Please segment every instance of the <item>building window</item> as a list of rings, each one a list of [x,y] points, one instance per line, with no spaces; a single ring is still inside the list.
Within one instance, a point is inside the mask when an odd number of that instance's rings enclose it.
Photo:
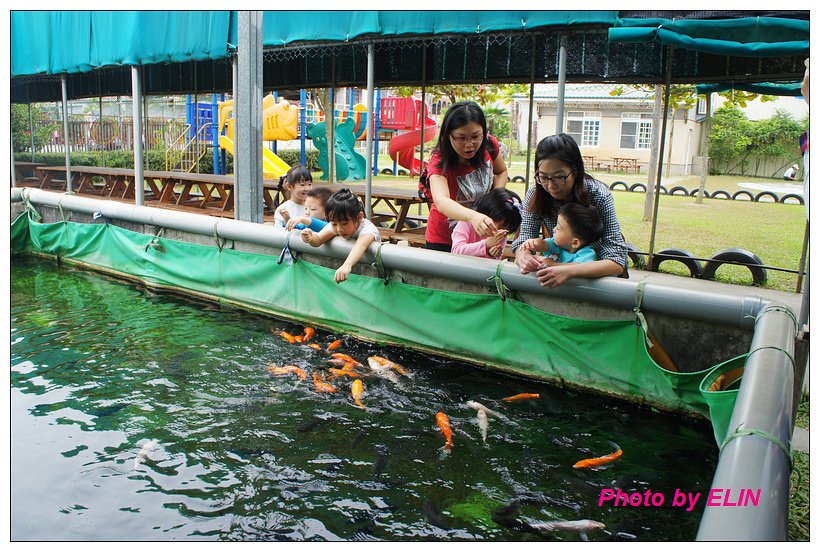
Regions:
[[[594,147],[599,147],[599,140],[601,116],[601,112],[591,112],[569,111],[567,114],[567,132],[576,142],[579,146]]]
[[[621,132],[621,136],[620,145],[621,149],[650,149],[652,136],[652,113],[622,113]]]
[[[706,115],[707,105],[706,97],[702,98],[699,97],[697,103],[697,107],[696,114],[699,115]]]

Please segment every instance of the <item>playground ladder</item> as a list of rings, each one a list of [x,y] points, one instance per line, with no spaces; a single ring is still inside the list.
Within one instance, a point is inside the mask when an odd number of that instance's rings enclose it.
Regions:
[[[192,126],[187,124],[180,136],[171,143],[165,154],[165,168],[169,171],[175,171],[190,172],[197,168],[199,162],[208,153],[210,145],[206,139],[206,134],[212,123],[209,122],[202,125],[198,130],[197,135],[187,140]]]

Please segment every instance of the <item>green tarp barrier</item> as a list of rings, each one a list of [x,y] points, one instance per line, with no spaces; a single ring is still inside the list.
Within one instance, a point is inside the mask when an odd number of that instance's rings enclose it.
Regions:
[[[628,18],[621,19],[609,31],[609,42],[658,42],[665,45],[719,55],[749,57],[773,57],[809,54],[809,21],[793,19],[769,17],[753,17],[748,18],[709,20],[634,19]]]
[[[715,92],[722,92],[732,90],[739,90],[761,94],[781,96],[802,96],[801,85],[802,81],[789,81],[791,82],[773,83],[769,82],[755,83],[704,84],[698,85],[696,87],[697,94],[707,94]]]
[[[133,279],[323,327],[373,341],[411,347],[466,360],[519,375],[599,392],[638,403],[720,420],[723,426],[714,432],[725,434],[728,416],[717,416],[701,392],[701,383],[711,370],[692,373],[672,373],[661,368],[648,356],[643,328],[632,320],[588,321],[549,314],[510,298],[503,302],[498,295],[437,290],[353,274],[341,286],[333,282],[334,269],[299,261],[290,265],[277,263],[275,257],[189,243],[141,234],[108,224],[38,223],[24,213],[11,225],[11,252],[46,254]],[[721,407],[731,413],[734,400]]]

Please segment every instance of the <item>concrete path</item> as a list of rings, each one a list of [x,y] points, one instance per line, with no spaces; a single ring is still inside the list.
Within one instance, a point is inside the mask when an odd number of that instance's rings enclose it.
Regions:
[[[794,432],[792,438],[792,450],[808,453],[809,451],[809,431],[803,428],[795,427]]]

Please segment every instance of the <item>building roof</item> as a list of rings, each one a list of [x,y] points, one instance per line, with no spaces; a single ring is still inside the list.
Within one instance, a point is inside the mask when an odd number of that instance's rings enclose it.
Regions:
[[[643,90],[626,85],[581,83],[567,83],[565,87],[565,101],[578,100],[592,100],[618,102],[652,102],[655,94],[649,90]],[[548,102],[557,100],[559,86],[555,83],[535,84],[534,99]],[[526,100],[530,97],[528,93],[514,94],[514,98]],[[613,95],[611,92],[619,87],[622,91],[620,95]]]

